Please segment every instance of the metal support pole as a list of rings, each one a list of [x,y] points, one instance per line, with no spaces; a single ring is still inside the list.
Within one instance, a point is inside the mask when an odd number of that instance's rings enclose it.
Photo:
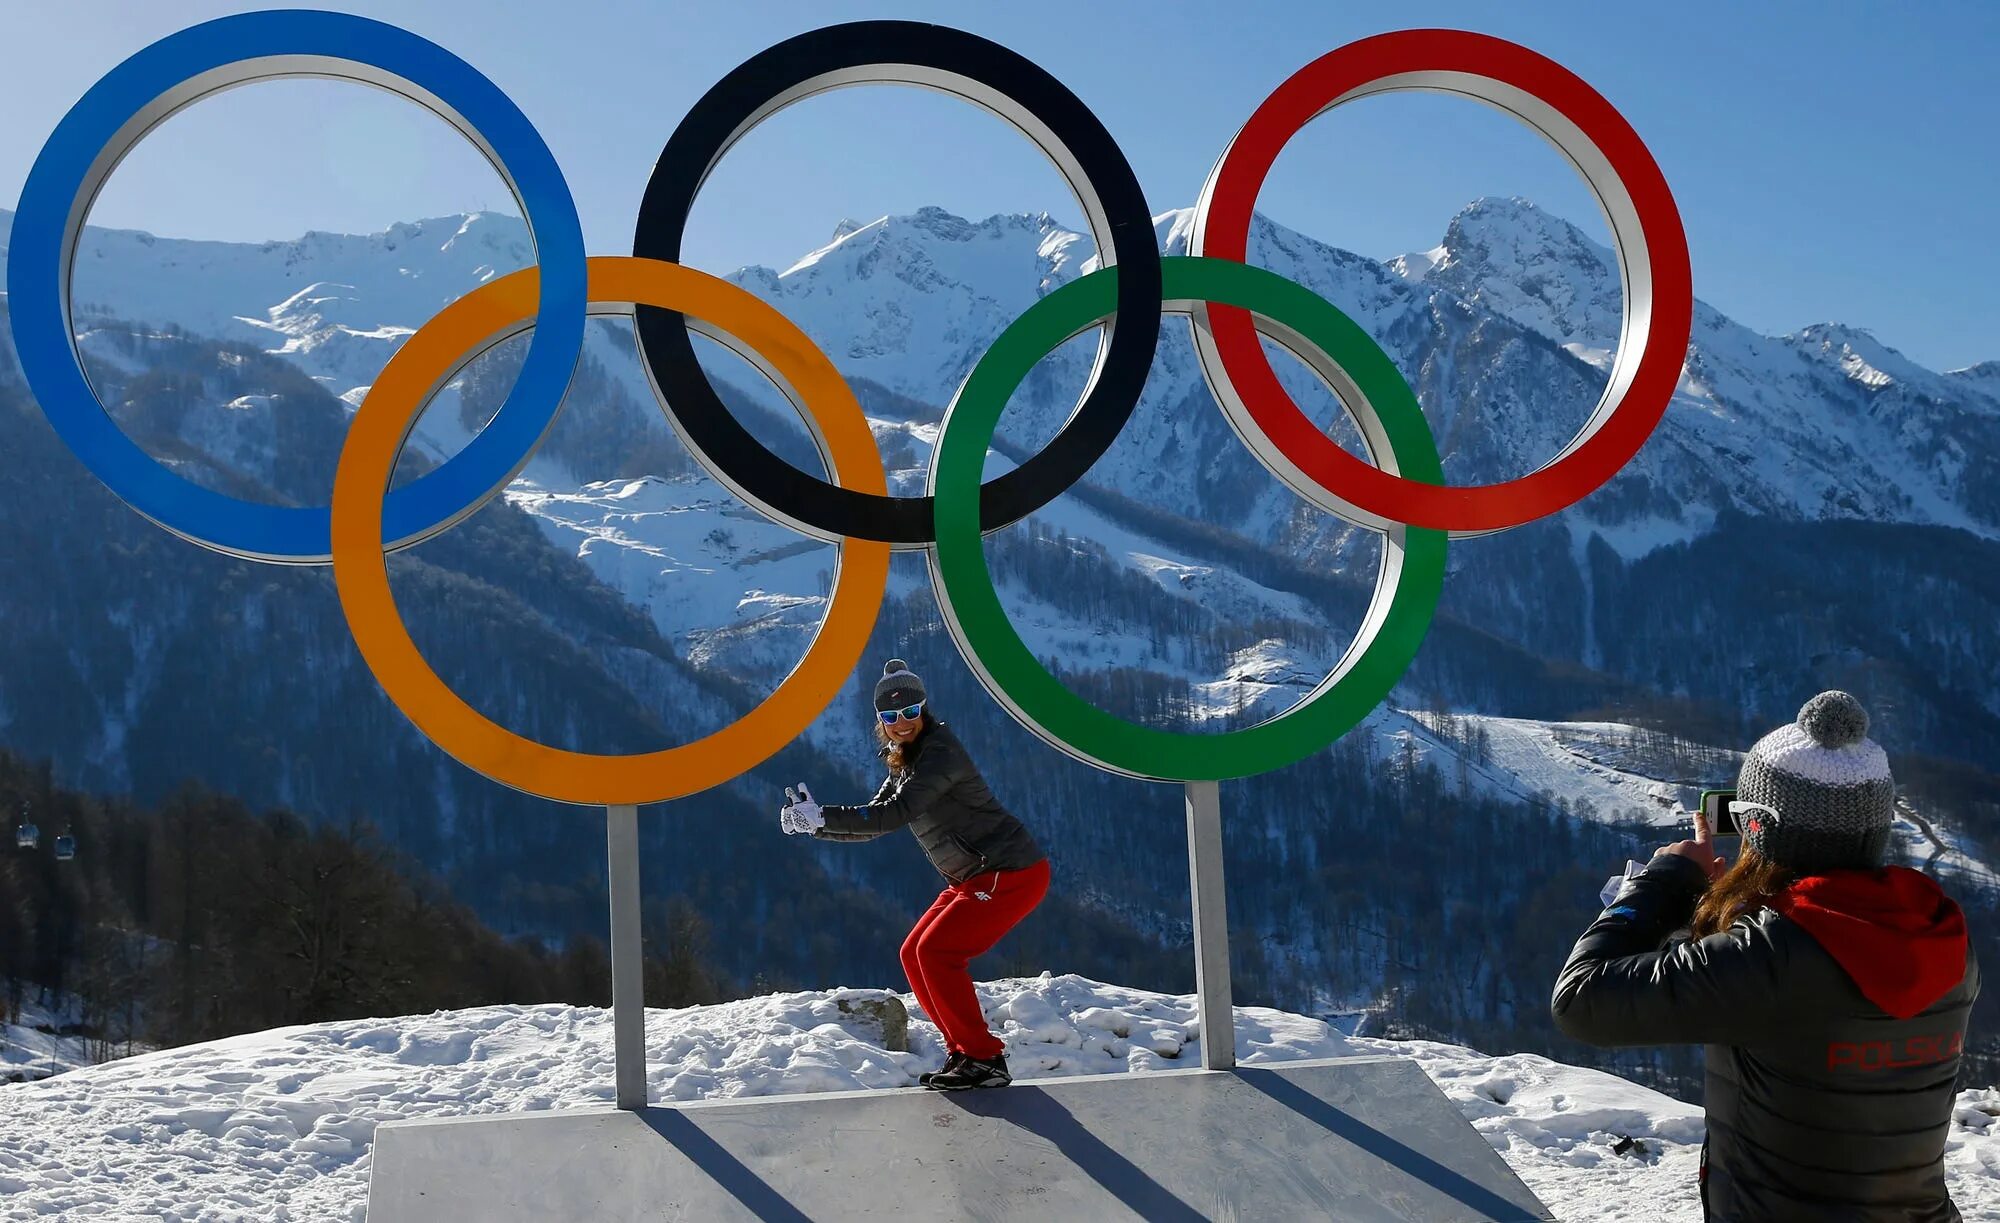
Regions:
[[[644,986],[637,809],[633,804],[606,807],[615,1069],[615,1099],[618,1110],[643,1110],[647,1103],[647,1074],[645,1040]]]
[[[1197,780],[1185,786],[1197,990],[1204,1069],[1230,1070],[1236,1065],[1223,855],[1218,782]]]

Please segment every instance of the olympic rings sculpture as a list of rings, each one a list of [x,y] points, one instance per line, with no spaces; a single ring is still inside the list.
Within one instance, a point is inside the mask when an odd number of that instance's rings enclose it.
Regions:
[[[830,705],[858,661],[877,617],[892,549],[925,548],[946,626],[981,682],[1021,722],[1060,750],[1107,770],[1164,781],[1220,780],[1280,768],[1330,744],[1382,702],[1414,657],[1438,603],[1449,537],[1500,531],[1562,510],[1601,486],[1643,446],[1675,391],[1692,320],[1692,281],[1678,209],[1649,151],[1611,104],[1559,64],[1506,41],[1462,31],[1408,30],[1360,40],[1310,62],[1261,104],[1218,161],[1199,198],[1189,257],[1162,258],[1136,176],[1100,121],[1065,86],[1019,54],[964,31],[909,21],[866,21],[812,30],[752,56],[700,99],[668,139],[641,202],[632,257],[586,257],[573,201],[554,158],[526,118],[491,82],[446,50],[392,25],[335,13],[289,10],[228,16],[171,34],[111,70],[63,118],[30,171],[13,230],[8,285],[20,365],[52,425],[93,473],[142,515],[199,545],[259,561],[332,564],[340,600],[363,657],[396,706],[448,754],[499,782],[551,799],[589,805],[658,802],[725,783],[768,759]],[[330,507],[269,507],[200,488],[153,461],[113,424],[85,375],[70,322],[69,279],[85,216],[116,164],[165,117],[209,94],[254,80],[325,75],[387,88],[441,115],[480,148],[507,182],[531,228],[537,264],[474,289],[410,335],[366,395],[343,444]],[[394,607],[385,554],[438,534],[484,505],[528,462],[555,418],[579,354],[587,314],[632,312],[643,366],[670,422],[708,473],[771,519],[840,546],[829,610],[806,655],[772,695],[739,720],[695,742],[657,752],[612,757],[552,748],[491,723],[457,696],[422,659]],[[1412,88],[1460,94],[1518,116],[1563,151],[1604,206],[1624,278],[1623,332],[1603,399],[1573,441],[1533,475],[1488,486],[1445,487],[1435,444],[1408,384],[1365,331],[1323,298],[1245,261],[1254,199],[1282,146],[1311,117],[1357,97]],[[686,221],[706,176],[737,141],[778,111],[818,92],[863,83],[911,83],[964,97],[1008,121],[1047,154],[1076,192],[1102,266],[1042,298],[995,339],[947,407],[924,497],[892,498],[866,416],[827,357],[775,309],[737,286],[678,264]],[[1011,626],[985,565],[980,537],[1029,516],[1079,479],[1109,447],[1139,403],[1165,312],[1190,316],[1202,371],[1232,427],[1259,462],[1313,504],[1384,535],[1383,565],[1358,637],[1326,679],[1292,709],[1253,726],[1211,736],[1142,728],[1090,706],[1045,669]],[[461,451],[418,480],[390,491],[395,462],[430,395],[483,351],[532,328],[524,370],[499,412]],[[987,484],[981,468],[1002,408],[1029,370],[1064,340],[1098,328],[1099,358],[1071,416],[1044,450]],[[691,331],[720,341],[765,373],[807,421],[832,481],[821,480],[773,456],[732,417],[695,359]],[[1333,391],[1360,429],[1369,462],[1348,454],[1310,423],[1278,382],[1260,340],[1281,344]]]

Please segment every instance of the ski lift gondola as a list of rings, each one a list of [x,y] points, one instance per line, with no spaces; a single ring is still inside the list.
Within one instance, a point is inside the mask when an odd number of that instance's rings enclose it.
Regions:
[[[31,822],[24,822],[17,826],[16,835],[16,846],[20,849],[35,849],[39,843],[39,828]]]
[[[74,835],[64,834],[57,837],[54,844],[54,855],[58,861],[72,860],[76,855],[76,841]]]

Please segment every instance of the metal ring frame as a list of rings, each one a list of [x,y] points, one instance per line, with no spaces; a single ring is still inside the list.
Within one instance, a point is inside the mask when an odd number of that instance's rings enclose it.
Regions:
[[[1272,471],[1308,500],[1356,524],[1382,529],[1401,521],[1470,536],[1512,527],[1566,508],[1601,486],[1635,454],[1661,418],[1678,383],[1692,320],[1692,285],[1684,230],[1666,181],[1636,132],[1600,94],[1555,62],[1503,40],[1457,30],[1412,30],[1375,36],[1334,50],[1300,70],[1262,103],[1214,166],[1198,202],[1189,252],[1243,261],[1256,197],[1279,151],[1307,121],[1346,102],[1391,91],[1424,90],[1462,95],[1517,117],[1556,147],[1580,174],[1605,211],[1622,271],[1622,330],[1607,387],[1593,413],[1569,445],[1531,476],[1488,486],[1424,486],[1389,475],[1348,454],[1311,424],[1281,387],[1244,312],[1227,306],[1206,307],[1210,327],[1198,334],[1197,350],[1205,377],[1237,433]]]
[[[443,118],[473,142],[501,174],[527,219],[543,276],[536,332],[515,386],[495,416],[463,450],[388,497],[384,543],[403,547],[450,527],[509,482],[526,463],[552,423],[582,347],[585,294],[584,244],[574,202],[555,160],[529,121],[498,87],[450,52],[393,25],[336,13],[287,10],[240,14],[190,27],[146,47],[101,79],[67,114],[38,155],[22,194],[12,233],[8,285],[15,340],[24,372],[52,426],[96,476],[141,514],[193,542],[250,559],[286,563],[325,563],[330,559],[328,507],[277,506],[243,500],[199,486],[155,462],[110,419],[89,383],[72,332],[69,295],[76,249],[90,207],[117,165],[152,129],[186,106],[224,90],[262,80],[308,76],[357,81],[406,97]]]
[[[193,542],[279,563],[333,560],[337,588],[364,657],[397,705],[450,754],[496,780],[552,799],[597,805],[659,801],[722,783],[764,760],[816,718],[842,686],[874,623],[892,548],[930,545],[933,582],[953,636],[989,692],[1035,733],[1077,758],[1129,775],[1200,783],[1277,768],[1333,740],[1380,702],[1414,656],[1438,597],[1448,536],[1510,527],[1568,506],[1614,475],[1656,425],[1675,387],[1693,309],[1685,241],[1670,193],[1645,147],[1608,102],[1553,62],[1504,41],[1456,31],[1406,31],[1352,43],[1306,66],[1259,107],[1211,173],[1199,203],[1191,258],[1162,261],[1137,180],[1102,125],[1065,87],[1020,55],[964,32],[910,22],[865,22],[813,31],[759,53],[712,88],[672,135],[648,184],[631,259],[584,259],[574,204],[540,136],[492,84],[441,48],[389,25],[330,13],[285,10],[224,18],[168,36],[111,71],[61,122],[31,171],[14,229],[8,287],[21,366],[51,422],[94,473],[138,511]],[[70,266],[88,207],[122,156],[162,119],[203,96],[250,81],[297,75],[332,76],[388,88],[441,114],[492,159],[532,222],[539,265],[477,288],[412,334],[366,397],[344,444],[330,509],[262,506],[212,493],[157,465],[110,422],[84,376],[67,314]],[[568,752],[516,736],[474,712],[423,663],[393,606],[384,553],[442,530],[487,503],[531,457],[560,407],[589,313],[626,313],[630,301],[644,364],[669,418],[705,469],[768,517],[843,547],[831,607],[805,658],[770,698],[737,722],[690,745],[631,757]],[[1396,88],[1457,92],[1519,116],[1569,156],[1606,209],[1625,276],[1624,328],[1607,393],[1578,437],[1535,475],[1489,487],[1442,487],[1435,447],[1407,385],[1361,328],[1308,290],[1244,263],[1254,198],[1279,151],[1299,127],[1332,105]],[[1105,266],[1049,295],[1004,331],[953,397],[923,498],[890,498],[867,418],[827,358],[776,311],[737,287],[676,265],[688,211],[713,165],[763,119],[816,92],[862,83],[913,83],[963,97],[1010,121],[1048,155],[1076,191]],[[1213,736],[1133,726],[1087,705],[1045,671],[1007,623],[978,544],[981,534],[1026,516],[1068,488],[1108,448],[1141,397],[1164,311],[1190,313],[1202,367],[1232,426],[1262,464],[1315,504],[1385,535],[1384,560],[1360,634],[1331,674],[1297,707],[1254,726]],[[387,492],[396,459],[429,397],[478,353],[533,326],[528,362],[501,412],[457,455],[410,486]],[[1067,337],[1104,327],[1092,381],[1055,441],[1017,468],[982,487],[982,461],[1003,404],[1026,371]],[[696,361],[689,332],[715,337],[764,372],[803,415],[835,484],[777,461],[726,412]],[[1373,467],[1314,429],[1277,383],[1259,337],[1284,345],[1333,390],[1360,427]]]
[[[773,45],[729,73],[695,104],[667,142],[641,202],[633,247],[637,256],[678,262],[689,213],[705,179],[729,149],[767,119],[798,101],[834,89],[863,84],[902,84],[929,88],[971,101],[1019,129],[1054,164],[1076,194],[1103,264],[1123,268],[1121,311],[1106,324],[1091,377],[1071,416],[1047,447],[988,485],[981,523],[991,531],[1027,516],[1077,480],[1110,446],[1135,408],[1149,373],[1158,333],[1159,251],[1143,193],[1124,155],[1092,112],[1054,77],[1014,51],[962,31],[917,22],[869,21],[822,28]],[[877,498],[836,487],[798,470],[771,452],[739,423],[711,387],[680,320],[670,312],[644,305],[635,312],[643,363],[685,444],[711,474],[742,499],[803,534],[831,540],[847,537],[884,540],[902,548],[920,548],[934,539],[931,498]]]
[[[529,325],[537,272],[531,267],[488,283],[450,305],[409,339],[386,367],[352,422],[336,475],[332,516],[333,566],[342,606],[365,661],[396,705],[434,742],[470,768],[523,791],[577,804],[610,805],[661,801],[711,788],[753,767],[800,733],[835,698],[869,639],[886,585],[890,548],[876,541],[843,541],[827,615],[801,662],[768,698],[730,725],[693,742],[651,753],[604,755],[553,748],[509,731],[481,715],[448,687],[424,661],[397,612],[379,539],[382,498],[401,450],[431,393],[474,357]],[[748,291],[681,265],[627,257],[591,258],[591,297],[601,301],[662,303],[699,318],[717,338],[774,374],[773,383],[816,427],[828,468],[841,482],[875,494],[886,490],[886,478],[867,418],[830,361],[796,326]]]
[[[1108,771],[1155,780],[1210,781],[1261,773],[1292,763],[1333,742],[1380,704],[1413,660],[1434,614],[1446,566],[1446,534],[1397,524],[1385,531],[1375,589],[1355,639],[1330,673],[1292,708],[1252,726],[1214,734],[1164,731],[1129,723],[1087,704],[1049,673],[1011,626],[985,565],[970,496],[1000,413],[1025,374],[1047,352],[1116,309],[1112,268],[1073,281],[1035,304],[995,340],[947,410],[928,478],[938,501],[939,538],[931,556],[932,583],[948,630],[985,687],[1022,723],[1059,750]],[[1189,315],[1199,333],[1203,303],[1226,303],[1252,312],[1257,330],[1298,357],[1337,397],[1359,428],[1371,458],[1407,479],[1436,483],[1442,476],[1435,444],[1414,395],[1388,356],[1346,314],[1300,285],[1249,264],[1196,257],[1165,259],[1163,312]]]

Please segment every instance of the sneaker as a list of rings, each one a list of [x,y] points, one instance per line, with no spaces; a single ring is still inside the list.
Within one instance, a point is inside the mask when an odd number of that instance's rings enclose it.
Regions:
[[[919,1085],[929,1087],[933,1080],[940,1075],[953,1072],[967,1059],[967,1055],[955,1050],[949,1052],[946,1060],[939,1071],[924,1072],[918,1076]]]
[[[1011,1076],[1003,1053],[987,1061],[966,1057],[957,1068],[941,1072],[931,1078],[927,1086],[933,1090],[952,1091],[980,1088],[1000,1088],[1011,1084]]]

